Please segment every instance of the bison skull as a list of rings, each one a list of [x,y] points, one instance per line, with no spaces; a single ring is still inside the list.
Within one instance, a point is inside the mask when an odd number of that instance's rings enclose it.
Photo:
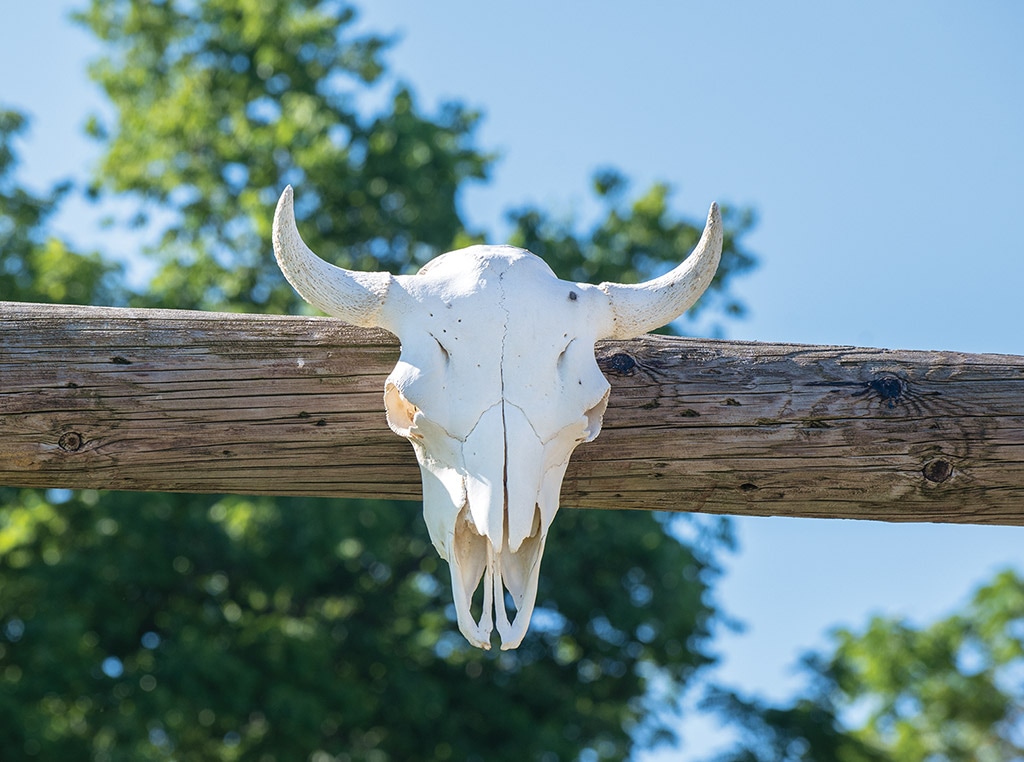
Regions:
[[[440,555],[449,562],[459,628],[472,645],[489,649],[492,629],[496,625],[503,650],[518,646],[526,632],[535,602],[540,564],[547,533],[558,507],[562,479],[574,448],[598,436],[610,389],[595,360],[594,343],[601,338],[631,338],[670,322],[687,310],[710,284],[719,262],[723,234],[718,209],[713,205],[697,248],[678,268],[659,278],[637,285],[606,283],[596,286],[559,280],[541,258],[516,247],[479,245],[441,255],[410,276],[348,271],[328,264],[308,249],[297,232],[289,186],[279,201],[274,220],[273,243],[279,266],[299,294],[318,309],[357,325],[382,327],[401,339],[401,356],[385,385],[384,400],[389,427],[412,443],[422,472],[424,514],[430,537]],[[481,615],[475,619],[470,605],[483,579]],[[506,593],[516,609],[510,622]]]

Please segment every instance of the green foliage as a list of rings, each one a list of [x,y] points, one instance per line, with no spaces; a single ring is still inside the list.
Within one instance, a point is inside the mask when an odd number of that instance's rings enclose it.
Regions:
[[[722,759],[764,762],[788,760],[891,760],[901,762],[1010,762],[1024,757],[1024,579],[1007,570],[979,590],[964,611],[920,629],[898,619],[874,617],[863,632],[840,630],[834,634],[836,649],[830,657],[808,657],[807,666],[814,679],[811,694],[787,708],[775,708],[726,693],[718,693],[711,702],[751,731],[741,749]]]
[[[67,243],[45,232],[47,221],[69,189],[66,184],[61,184],[45,195],[36,195],[16,184],[15,173],[17,161],[14,142],[27,126],[27,119],[18,112],[0,109],[0,299],[15,301],[109,304],[118,303],[123,297],[119,286],[120,268],[103,261],[98,254],[81,254],[72,250]]]
[[[463,228],[455,207],[456,191],[468,178],[485,178],[489,160],[471,145],[477,116],[452,103],[432,119],[420,115],[410,89],[398,85],[384,111],[365,119],[358,111],[358,94],[381,75],[384,38],[351,35],[355,11],[343,3],[225,0],[150,3],[140,0],[94,0],[81,18],[107,45],[108,54],[93,66],[93,76],[108,94],[118,114],[113,127],[93,119],[91,131],[108,146],[95,189],[132,193],[143,202],[140,215],[154,207],[175,212],[154,252],[163,265],[148,296],[139,304],[160,303],[162,295],[173,295],[174,306],[282,312],[299,304],[269,254],[271,212],[285,183],[297,187],[297,217],[309,245],[328,259],[353,268],[402,270],[448,247]]]
[[[418,505],[354,501],[52,492],[6,489],[0,491],[0,744],[6,759],[187,760],[594,760],[626,758],[635,745],[674,737],[669,721],[695,671],[712,661],[708,642],[720,617],[711,599],[715,555],[729,545],[728,525],[637,512],[561,511],[550,534],[531,633],[516,652],[485,653],[469,647],[456,629],[447,568],[429,545]],[[338,263],[360,268],[411,270],[440,251],[476,237],[458,216],[457,193],[469,180],[486,178],[491,159],[472,142],[476,115],[453,103],[433,115],[423,115],[408,87],[396,85],[385,105],[368,117],[360,100],[383,75],[384,38],[353,34],[354,11],[344,3],[313,0],[94,0],[79,17],[106,45],[92,72],[115,108],[110,125],[94,118],[89,129],[106,149],[91,195],[126,194],[139,202],[135,224],[156,232],[157,275],[136,305],[279,312],[303,308],[275,267],[268,242],[272,208],[284,183],[296,184],[299,226],[314,250]],[[700,233],[668,210],[668,188],[660,185],[626,204],[624,178],[607,170],[594,179],[608,216],[585,234],[534,209],[516,213],[517,237],[568,278],[635,280],[674,265]],[[77,258],[43,245],[42,227],[59,194],[37,199],[7,183],[0,192],[26,201],[4,230],[24,242],[13,298],[63,298],[51,276],[62,268],[95,266],[63,281],[80,284],[84,300],[103,300],[112,271],[99,259]],[[737,243],[750,218],[731,214],[721,288],[750,261]],[[14,164],[9,139],[18,126],[5,128],[3,169]]]
[[[624,731],[643,722],[642,694],[655,676],[676,686],[709,660],[704,652],[714,611],[701,602],[707,595],[707,562],[666,536],[653,515],[566,510],[553,529],[533,633],[515,653],[484,653],[467,645],[455,627],[447,572],[430,545],[416,505],[352,501],[84,493],[45,496],[33,490],[6,490],[0,537],[0,717],[0,742],[6,757],[126,760],[341,759],[545,759],[572,759],[589,747],[597,759],[623,758],[632,744]]]
[[[1024,758],[1024,683],[1020,682],[1024,663],[1024,580],[1007,570],[979,590],[963,612],[919,630],[902,621],[875,617],[863,633],[837,632],[838,647],[829,667],[839,690],[850,699],[868,699],[871,705],[868,719],[857,735],[891,752],[892,758],[912,762],[931,760],[1007,760]]]

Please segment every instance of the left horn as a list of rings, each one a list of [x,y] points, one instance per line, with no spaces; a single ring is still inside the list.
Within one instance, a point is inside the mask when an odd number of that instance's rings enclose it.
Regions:
[[[356,325],[366,327],[384,327],[381,314],[392,278],[388,272],[364,272],[347,270],[333,265],[320,258],[306,246],[297,229],[294,216],[292,187],[288,185],[279,199],[273,222],[272,238],[275,255],[279,265],[286,278],[303,299],[324,312]]]
[[[702,236],[692,253],[677,267],[663,276],[638,284],[601,283],[598,287],[608,295],[612,313],[612,328],[605,338],[630,339],[669,323],[687,311],[699,298],[712,282],[720,260],[723,242],[722,222],[717,204],[712,204]]]

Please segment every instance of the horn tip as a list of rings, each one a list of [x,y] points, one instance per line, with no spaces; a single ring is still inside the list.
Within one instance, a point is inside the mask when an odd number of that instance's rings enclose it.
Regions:
[[[274,217],[274,225],[275,229],[283,222],[293,216],[293,189],[289,183],[284,189],[278,201]]]
[[[712,202],[708,215],[708,224],[721,225],[721,215],[719,206],[717,202]]]

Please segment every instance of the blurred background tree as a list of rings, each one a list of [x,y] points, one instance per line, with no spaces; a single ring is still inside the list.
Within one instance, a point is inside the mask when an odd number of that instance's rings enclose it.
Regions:
[[[121,268],[104,260],[96,253],[84,254],[74,251],[70,245],[47,232],[47,222],[69,190],[70,183],[61,183],[44,195],[36,195],[18,185],[16,175],[18,161],[15,144],[28,127],[28,119],[19,112],[0,108],[0,298],[19,301],[75,303],[79,304],[120,302],[126,293],[120,288]]]
[[[448,574],[428,540],[417,505],[381,502],[0,489],[0,745],[5,759],[188,760],[427,760],[622,759],[635,747],[674,737],[675,711],[696,671],[713,661],[709,639],[724,620],[711,597],[716,555],[731,545],[726,521],[632,513],[563,510],[551,534],[531,634],[514,653],[484,653],[468,646],[455,628]],[[271,210],[284,184],[296,185],[299,228],[321,256],[351,267],[412,271],[439,252],[483,238],[459,216],[458,194],[468,181],[486,181],[493,158],[474,143],[478,116],[457,103],[424,114],[408,86],[398,83],[379,108],[367,106],[369,88],[383,76],[387,39],[355,32],[353,7],[317,0],[93,0],[78,18],[105,44],[90,73],[111,99],[112,119],[91,118],[88,129],[104,146],[104,158],[86,192],[97,201],[127,197],[136,209],[128,224],[154,234],[144,254],[155,265],[155,276],[142,292],[129,292],[118,269],[95,254],[80,255],[46,236],[44,222],[67,189],[37,199],[16,186],[12,143],[23,118],[4,116],[1,160],[2,298],[273,312],[305,309],[278,272],[269,250]],[[632,281],[672,267],[696,243],[700,230],[671,211],[666,185],[627,200],[625,178],[607,169],[593,181],[604,215],[589,230],[530,208],[511,213],[513,241],[534,248],[564,277]],[[727,243],[716,291],[753,262],[739,245],[751,214],[726,209]]]
[[[979,589],[964,610],[926,626],[915,626],[899,619],[875,617],[861,633],[842,628],[833,634],[834,652],[807,656],[803,667],[811,680],[806,694],[788,706],[778,707],[719,689],[707,703],[745,731],[742,742],[718,762],[1013,762],[1024,759],[1024,579],[1007,570]]]

